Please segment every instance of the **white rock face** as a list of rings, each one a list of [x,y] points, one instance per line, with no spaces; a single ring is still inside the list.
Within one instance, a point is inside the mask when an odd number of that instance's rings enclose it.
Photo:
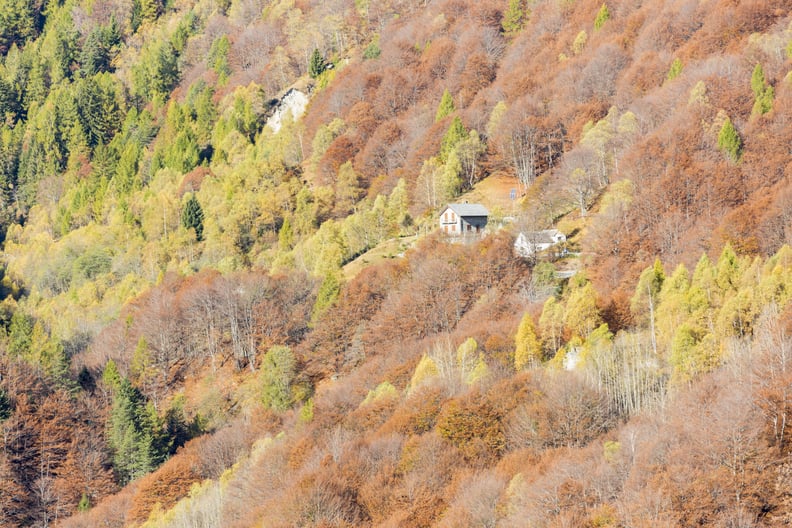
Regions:
[[[271,127],[273,131],[277,133],[280,129],[283,121],[290,111],[293,120],[299,119],[305,111],[309,101],[307,94],[295,89],[290,89],[281,100],[271,117],[267,121],[266,125]]]

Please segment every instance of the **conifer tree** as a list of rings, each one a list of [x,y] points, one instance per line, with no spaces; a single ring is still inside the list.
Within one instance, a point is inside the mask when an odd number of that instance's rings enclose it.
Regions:
[[[197,241],[203,241],[203,226],[204,214],[201,206],[194,193],[191,193],[183,208],[181,218],[182,226],[186,229],[194,229]]]
[[[597,14],[595,19],[594,26],[595,30],[600,30],[609,19],[610,17],[610,13],[607,5],[603,3]]]
[[[443,94],[435,116],[435,122],[438,122],[450,115],[456,110],[453,99],[447,88]]]
[[[0,422],[4,421],[10,417],[13,411],[12,404],[8,395],[4,388],[0,387]]]
[[[291,387],[294,377],[296,365],[296,360],[290,348],[286,346],[273,346],[265,355],[262,361],[261,367],[262,399],[265,406],[277,411],[283,411],[289,408],[293,402],[293,397]]]
[[[446,133],[442,139],[440,149],[439,158],[443,164],[448,160],[449,156],[458,143],[468,138],[468,132],[464,126],[460,118],[457,115],[452,121]]]
[[[519,32],[522,28],[523,19],[524,13],[521,0],[509,0],[508,8],[504,14],[503,19],[501,24],[504,34],[508,36],[512,36]]]
[[[666,77],[667,80],[670,81],[678,77],[681,73],[683,69],[683,64],[679,57],[675,58],[670,67]]]
[[[311,78],[315,79],[323,72],[324,72],[327,66],[325,60],[322,55],[318,48],[315,48],[311,56],[309,64],[309,69],[308,71]]]
[[[734,163],[738,162],[741,156],[742,146],[741,140],[737,132],[729,118],[727,117],[718,135],[718,146],[726,155]]]
[[[751,79],[751,84],[752,90],[755,96],[755,102],[752,111],[753,115],[763,115],[769,112],[772,108],[774,97],[774,91],[773,87],[767,84],[761,64],[757,63],[753,71]]]

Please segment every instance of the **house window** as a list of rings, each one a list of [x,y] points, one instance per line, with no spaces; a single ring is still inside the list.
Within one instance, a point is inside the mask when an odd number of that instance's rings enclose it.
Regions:
[[[457,225],[455,224],[454,224],[450,227],[452,228],[452,232],[456,232]]]
[[[451,219],[452,221],[456,221],[455,215],[452,211],[451,213]]]
[[[448,222],[448,212],[445,212],[444,215],[444,221],[447,222]]]
[[[472,227],[469,223],[467,226],[467,230],[468,232],[472,231]]]

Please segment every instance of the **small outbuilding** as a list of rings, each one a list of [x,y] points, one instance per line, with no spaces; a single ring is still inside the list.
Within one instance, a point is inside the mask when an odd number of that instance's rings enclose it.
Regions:
[[[474,235],[482,233],[488,222],[488,211],[483,205],[463,203],[464,204],[449,204],[440,214],[440,228],[442,232],[450,236],[463,236]]]

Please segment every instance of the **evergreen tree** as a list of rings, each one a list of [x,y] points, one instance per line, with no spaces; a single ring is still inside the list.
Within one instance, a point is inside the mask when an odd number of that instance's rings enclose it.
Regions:
[[[718,146],[726,155],[734,163],[738,162],[741,156],[742,146],[741,140],[737,132],[729,118],[727,117],[718,135]]]
[[[121,483],[125,484],[155,469],[166,457],[169,445],[153,406],[147,405],[143,396],[138,389],[132,386],[128,379],[124,378],[120,382],[118,389],[114,394],[112,410],[110,416],[109,441],[113,452],[113,464]]]
[[[32,343],[33,325],[33,319],[25,314],[20,310],[16,310],[12,316],[9,328],[9,333],[8,352],[11,357],[18,357],[26,355],[29,351]]]
[[[443,94],[435,116],[435,122],[438,122],[454,112],[456,111],[453,99],[447,88]]]
[[[610,13],[607,5],[603,3],[595,18],[594,26],[595,30],[600,30],[609,19],[610,17]]]
[[[320,286],[312,312],[312,322],[316,323],[319,319],[335,301],[339,294],[341,289],[341,284],[340,271],[329,271],[325,276]]]
[[[196,240],[201,241],[203,240],[203,226],[204,214],[200,204],[194,193],[191,193],[184,206],[181,217],[182,226],[187,229],[194,229],[196,236]]]
[[[670,81],[678,77],[681,73],[683,69],[683,64],[679,57],[675,58],[670,67],[666,79]]]
[[[308,72],[310,77],[314,79],[318,77],[322,72],[324,72],[327,66],[326,62],[318,48],[315,48],[312,54],[310,59]]]
[[[230,48],[230,42],[227,35],[222,35],[213,42],[210,48],[208,56],[208,65],[218,76],[218,85],[224,85],[231,73],[231,69],[228,60],[228,55]]]
[[[752,74],[751,83],[752,90],[755,96],[755,102],[752,111],[753,115],[763,115],[769,112],[772,108],[774,97],[774,91],[773,87],[767,84],[761,64],[757,63]]]
[[[522,29],[523,18],[524,14],[521,0],[509,0],[507,11],[503,14],[502,26],[503,32],[508,36],[512,36],[517,33]]]
[[[12,403],[7,393],[4,388],[0,387],[0,422],[4,421],[10,417],[13,411]]]
[[[262,399],[265,406],[277,411],[283,411],[289,408],[293,402],[293,397],[291,387],[294,377],[296,365],[296,360],[290,348],[286,346],[273,346],[265,355],[261,365]]]
[[[460,118],[457,115],[453,120],[446,133],[442,139],[439,156],[440,161],[444,163],[448,160],[449,156],[458,143],[468,138],[468,132],[464,126]]]
[[[84,491],[78,504],[77,509],[80,512],[85,512],[89,510],[91,506],[90,501],[88,496]]]

